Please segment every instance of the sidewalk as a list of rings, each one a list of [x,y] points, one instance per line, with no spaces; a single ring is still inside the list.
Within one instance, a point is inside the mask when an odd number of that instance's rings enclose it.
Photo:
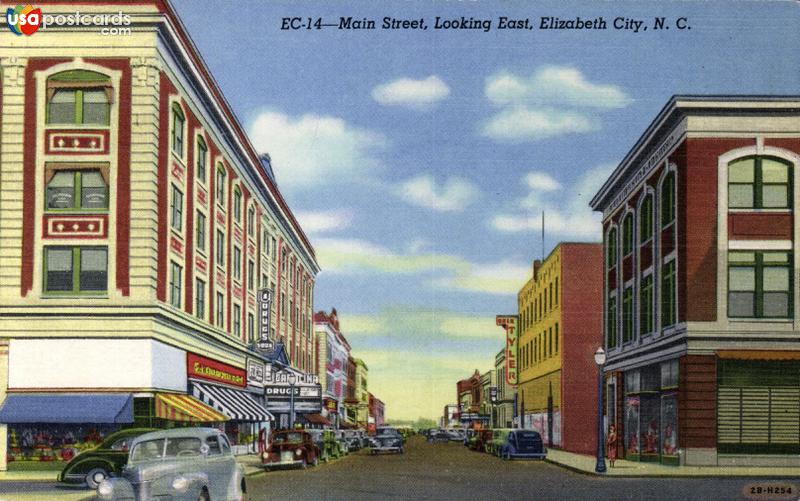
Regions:
[[[615,467],[611,469],[610,464],[606,460],[606,473],[599,474],[594,471],[597,463],[596,457],[583,455],[554,449],[547,449],[547,461],[580,473],[602,476],[625,477],[758,477],[797,478],[800,474],[800,468],[792,467],[743,467],[691,466],[668,466],[655,463],[644,463],[619,459],[615,461]]]

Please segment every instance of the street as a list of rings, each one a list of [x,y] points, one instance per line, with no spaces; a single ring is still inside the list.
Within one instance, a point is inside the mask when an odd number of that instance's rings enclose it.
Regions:
[[[248,477],[249,496],[251,500],[274,499],[289,500],[418,499],[451,500],[477,499],[568,500],[600,499],[605,500],[686,500],[699,499],[704,501],[745,499],[742,488],[753,482],[764,484],[765,480],[738,478],[602,478],[576,473],[550,463],[538,461],[505,461],[486,454],[470,451],[458,442],[427,444],[421,436],[409,439],[405,454],[372,456],[365,449],[333,462],[304,470],[279,470]],[[1,482],[0,487],[0,501],[27,501],[56,499],[87,501],[94,499],[92,491],[64,487],[50,482]]]

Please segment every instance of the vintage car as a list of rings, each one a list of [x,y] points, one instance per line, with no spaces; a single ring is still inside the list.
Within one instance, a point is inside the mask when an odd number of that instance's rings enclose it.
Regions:
[[[236,461],[232,453],[230,444],[223,433],[214,428],[179,428],[167,430],[162,430],[141,435],[132,441],[127,465],[123,468],[121,476],[106,479],[97,488],[98,499],[121,501],[141,501],[159,499],[202,501],[240,499],[245,498],[246,486],[243,468]]]
[[[486,451],[487,442],[491,440],[493,435],[493,429],[484,428],[486,429],[477,430],[474,436],[470,439],[469,448],[476,451],[482,452]]]
[[[357,430],[341,430],[341,440],[345,445],[349,452],[354,452],[360,450],[364,445],[362,441],[362,438]]]
[[[515,429],[507,434],[504,442],[499,442],[495,444],[496,455],[507,460],[518,458],[533,459],[544,459],[546,456],[546,452],[541,435],[536,431],[531,430]]]
[[[384,452],[400,453],[401,455],[404,451],[404,441],[402,436],[396,429],[389,427],[381,427],[376,429],[376,434],[370,440],[370,454],[376,454]]]
[[[505,443],[507,435],[513,430],[510,428],[496,428],[492,430],[492,436],[485,444],[485,452],[492,454],[497,455],[496,447],[495,446],[500,444]]]
[[[304,430],[276,430],[272,435],[269,447],[262,455],[262,464],[267,470],[278,467],[288,467],[295,466],[303,468],[309,465],[316,466],[320,458],[320,449],[309,432]]]
[[[445,430],[434,429],[429,432],[427,437],[427,441],[431,443],[444,442],[450,442],[450,436]]]
[[[340,440],[338,432],[334,430],[323,430],[323,444],[328,457],[336,459],[348,454],[349,452],[346,446],[342,440]]]
[[[132,428],[109,434],[96,448],[82,452],[70,460],[64,467],[58,477],[58,481],[73,484],[83,484],[92,489],[96,489],[100,483],[111,475],[119,475],[127,461],[130,443],[135,437],[156,430],[148,428]]]

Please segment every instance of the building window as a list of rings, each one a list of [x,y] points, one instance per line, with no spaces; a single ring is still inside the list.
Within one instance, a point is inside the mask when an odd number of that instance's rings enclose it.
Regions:
[[[559,301],[559,278],[557,277],[555,277],[555,304],[558,305]]]
[[[169,286],[170,290],[170,304],[177,308],[181,307],[182,272],[182,267],[175,262],[171,262],[171,267],[170,282]]]
[[[172,151],[181,158],[183,154],[184,132],[185,117],[183,111],[178,103],[173,103],[172,108],[172,117],[173,121],[172,132]]]
[[[622,312],[623,330],[622,334],[623,340],[623,344],[630,342],[633,338],[633,328],[634,324],[633,307],[633,287],[628,287],[623,292],[623,308]]]
[[[261,245],[262,247],[261,251],[262,255],[267,256],[269,255],[270,251],[268,234],[266,230],[262,229],[261,234]]]
[[[766,157],[750,157],[735,161],[729,164],[728,171],[728,208],[747,208],[751,209],[774,208],[788,208],[792,206],[790,165],[782,160]]]
[[[559,348],[559,325],[557,322],[555,325],[555,339],[554,337],[555,343],[555,353],[558,354]]]
[[[205,183],[206,181],[206,177],[207,157],[208,149],[204,140],[202,137],[198,136],[197,138],[196,165],[196,174],[197,178],[200,182]]]
[[[233,316],[232,320],[233,328],[233,335],[237,338],[241,336],[241,307],[237,304],[233,304]]]
[[[247,271],[247,281],[248,289],[253,290],[255,281],[255,265],[252,260],[248,260]]]
[[[85,124],[108,125],[112,90],[109,77],[101,74],[84,70],[75,70],[59,73],[50,77],[47,84],[47,124]]]
[[[287,270],[288,253],[286,249],[284,248],[281,253],[281,272],[285,274]]]
[[[675,218],[675,176],[674,172],[670,172],[663,181],[661,188],[661,226],[665,227],[673,222]]]
[[[551,357],[553,354],[553,329],[551,326],[548,330],[548,344],[547,342],[548,350],[548,357]]]
[[[241,250],[235,246],[233,252],[232,270],[233,278],[240,281],[241,275]]]
[[[252,205],[248,210],[247,217],[247,231],[249,236],[252,237],[255,235],[255,209]]]
[[[616,229],[611,229],[607,235],[606,250],[607,268],[611,268],[615,266],[616,262],[617,254],[617,234]]]
[[[616,317],[617,312],[616,303],[616,297],[610,296],[608,299],[606,321],[606,344],[608,348],[615,348],[618,344],[616,328],[617,326]]]
[[[281,292],[281,314],[284,319],[285,322],[286,320],[286,298],[285,293]]]
[[[183,197],[183,193],[174,185],[172,185],[172,192],[170,212],[171,214],[171,227],[178,231],[182,231],[182,219]]]
[[[255,327],[254,316],[252,313],[248,313],[247,318],[247,336],[248,342],[253,342],[255,339]]]
[[[46,172],[46,197],[48,210],[95,210],[108,208],[108,191],[107,172],[96,169],[83,169],[77,170],[61,169],[55,170],[51,169]]]
[[[218,328],[223,329],[224,327],[224,299],[222,293],[218,292],[216,295],[216,324]]]
[[[623,221],[623,256],[627,255],[633,251],[633,218],[631,214],[628,214]]]
[[[217,230],[216,235],[216,261],[218,265],[224,267],[225,263],[225,241],[224,234],[221,230]]]
[[[237,223],[241,223],[241,211],[242,195],[240,190],[238,186],[234,189],[233,198],[233,208],[234,218]]]
[[[675,277],[676,273],[675,266],[675,261],[672,260],[662,266],[661,297],[661,327],[667,327],[676,323],[676,288]]]
[[[216,177],[216,181],[215,185],[216,193],[216,200],[218,204],[224,206],[226,198],[225,195],[225,189],[226,175],[225,170],[221,163],[217,166]]]
[[[640,334],[646,334],[653,331],[653,277],[652,274],[641,279],[640,286]]]
[[[263,273],[262,273],[261,277],[260,286],[261,289],[266,289],[267,287],[267,275]]]
[[[195,279],[195,313],[198,318],[205,319],[205,282],[199,279]]]
[[[198,251],[205,252],[206,242],[206,217],[202,212],[198,211],[196,213],[196,233],[195,244]]]
[[[640,243],[643,243],[649,240],[653,234],[653,198],[651,194],[645,197],[640,208],[639,217]]]
[[[790,254],[785,252],[730,251],[728,255],[728,316],[734,318],[788,318],[792,316],[792,271]]]
[[[271,257],[274,262],[276,255],[277,246],[276,242],[276,238],[272,237],[271,240]]]
[[[44,292],[49,293],[64,293],[103,292],[107,291],[107,247],[44,247],[45,259],[45,275]]]

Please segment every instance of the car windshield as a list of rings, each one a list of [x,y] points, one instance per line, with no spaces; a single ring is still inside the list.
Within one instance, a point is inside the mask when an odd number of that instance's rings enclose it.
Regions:
[[[130,462],[149,461],[158,459],[187,458],[202,456],[202,442],[199,438],[193,437],[174,437],[176,438],[150,440],[138,443],[133,449],[130,456]]]
[[[302,433],[289,433],[285,434],[280,434],[275,436],[272,442],[276,444],[293,443],[302,442]]]

